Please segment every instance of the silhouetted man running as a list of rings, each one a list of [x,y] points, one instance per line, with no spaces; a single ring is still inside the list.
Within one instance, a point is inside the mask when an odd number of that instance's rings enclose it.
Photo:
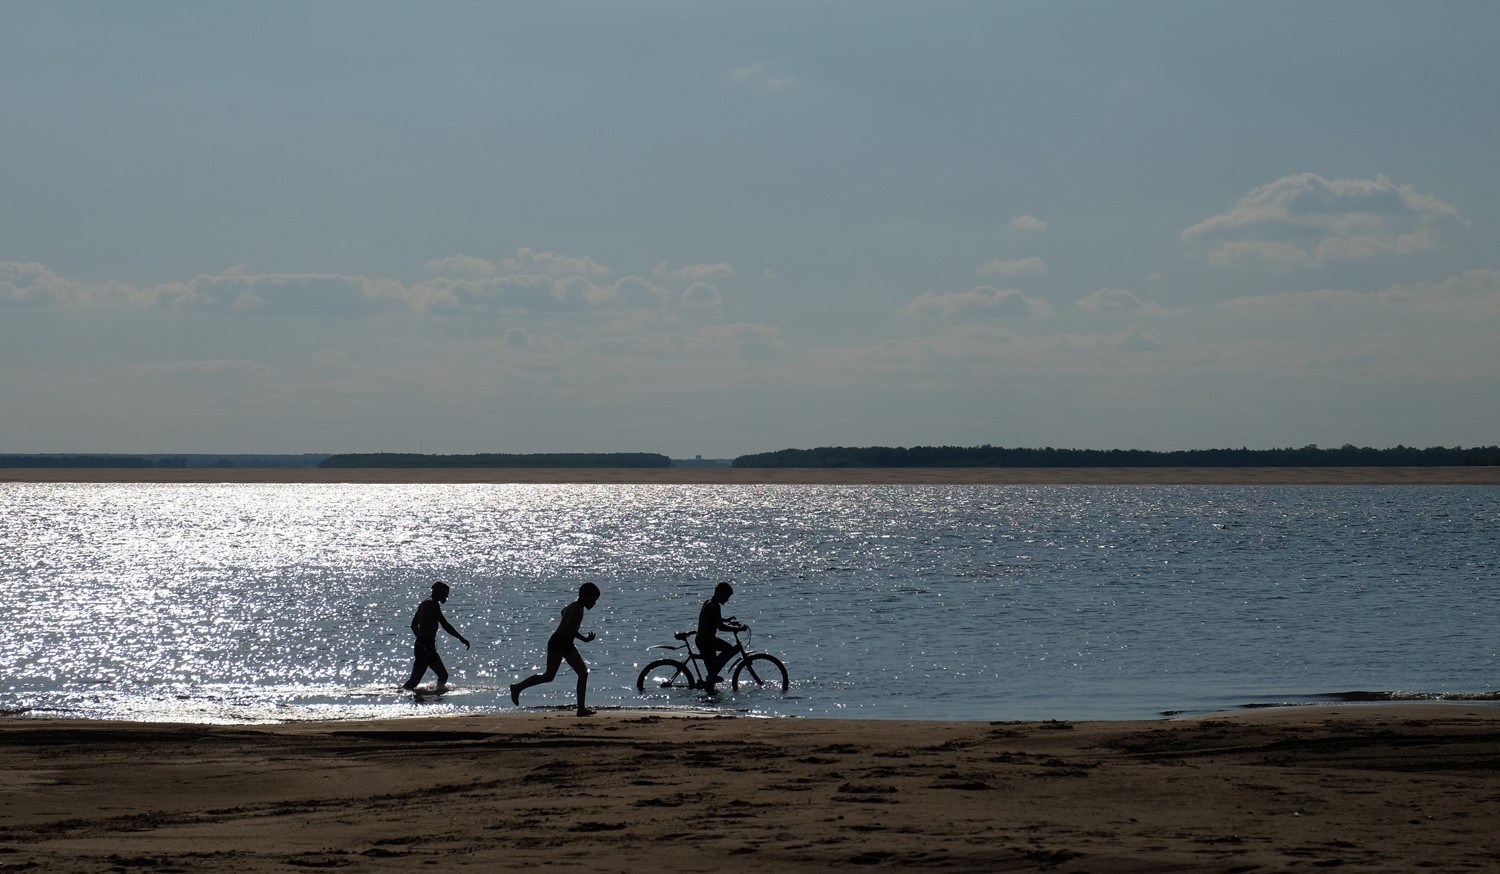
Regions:
[[[579,589],[578,598],[563,609],[559,625],[547,641],[547,665],[544,673],[533,675],[509,687],[513,704],[519,706],[519,693],[532,686],[553,681],[562,661],[567,662],[577,675],[577,716],[592,716],[595,712],[586,708],[585,699],[588,669],[573,641],[592,642],[595,638],[594,633],[582,634],[580,628],[585,611],[591,609],[600,597],[600,589],[594,583],[585,583]]]

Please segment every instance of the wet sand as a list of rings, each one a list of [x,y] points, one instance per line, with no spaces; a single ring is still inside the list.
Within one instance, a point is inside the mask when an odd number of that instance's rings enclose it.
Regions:
[[[937,722],[724,718],[612,711],[585,720],[557,711],[375,722],[226,727],[0,719],[0,870],[79,871],[123,870],[260,872],[323,869],[394,872],[431,864],[435,870],[744,871],[908,870],[1097,872],[1466,871],[1500,869],[1500,709],[1488,704],[1412,703],[1244,711],[1190,719],[1128,722]]]
[[[0,482],[164,483],[434,483],[753,484],[1091,484],[1148,485],[1193,484],[1215,485],[1340,484],[1355,485],[1500,485],[1500,466],[1458,466],[1450,467],[1268,468],[657,468],[235,468],[150,469],[0,468]]]

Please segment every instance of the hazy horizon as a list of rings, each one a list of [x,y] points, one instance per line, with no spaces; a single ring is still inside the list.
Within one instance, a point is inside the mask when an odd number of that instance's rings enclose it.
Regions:
[[[687,459],[828,446],[1120,447],[1162,452],[1220,447],[1489,446],[1500,440],[1494,376],[1500,369],[1500,118],[1492,111],[1500,5],[1484,2],[1147,2],[1130,4],[829,2],[289,3],[6,4],[0,66],[8,133],[0,191],[0,447],[6,453],[297,454],[316,444],[347,452],[524,453],[615,446]]]

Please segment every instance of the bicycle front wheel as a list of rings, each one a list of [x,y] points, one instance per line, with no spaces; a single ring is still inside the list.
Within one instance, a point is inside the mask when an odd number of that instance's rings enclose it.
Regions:
[[[787,672],[783,663],[776,657],[765,653],[757,653],[746,658],[737,665],[732,676],[732,688],[738,692],[743,685],[746,689],[763,689],[785,693],[789,685]]]
[[[650,663],[640,672],[637,682],[638,691],[643,693],[649,689],[687,689],[692,687],[692,676],[683,663],[672,659],[660,659]]]

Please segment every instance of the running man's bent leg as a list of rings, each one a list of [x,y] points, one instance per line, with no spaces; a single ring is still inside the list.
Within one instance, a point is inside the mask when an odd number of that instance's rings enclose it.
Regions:
[[[549,640],[546,669],[544,673],[533,675],[515,684],[510,687],[511,697],[514,704],[519,705],[519,696],[522,691],[533,686],[552,681],[566,655],[565,651],[555,646]],[[573,652],[576,656],[576,648]]]
[[[577,675],[577,690],[578,716],[589,715],[585,705],[586,688],[588,669],[586,664],[575,646],[570,645],[563,656]]]

